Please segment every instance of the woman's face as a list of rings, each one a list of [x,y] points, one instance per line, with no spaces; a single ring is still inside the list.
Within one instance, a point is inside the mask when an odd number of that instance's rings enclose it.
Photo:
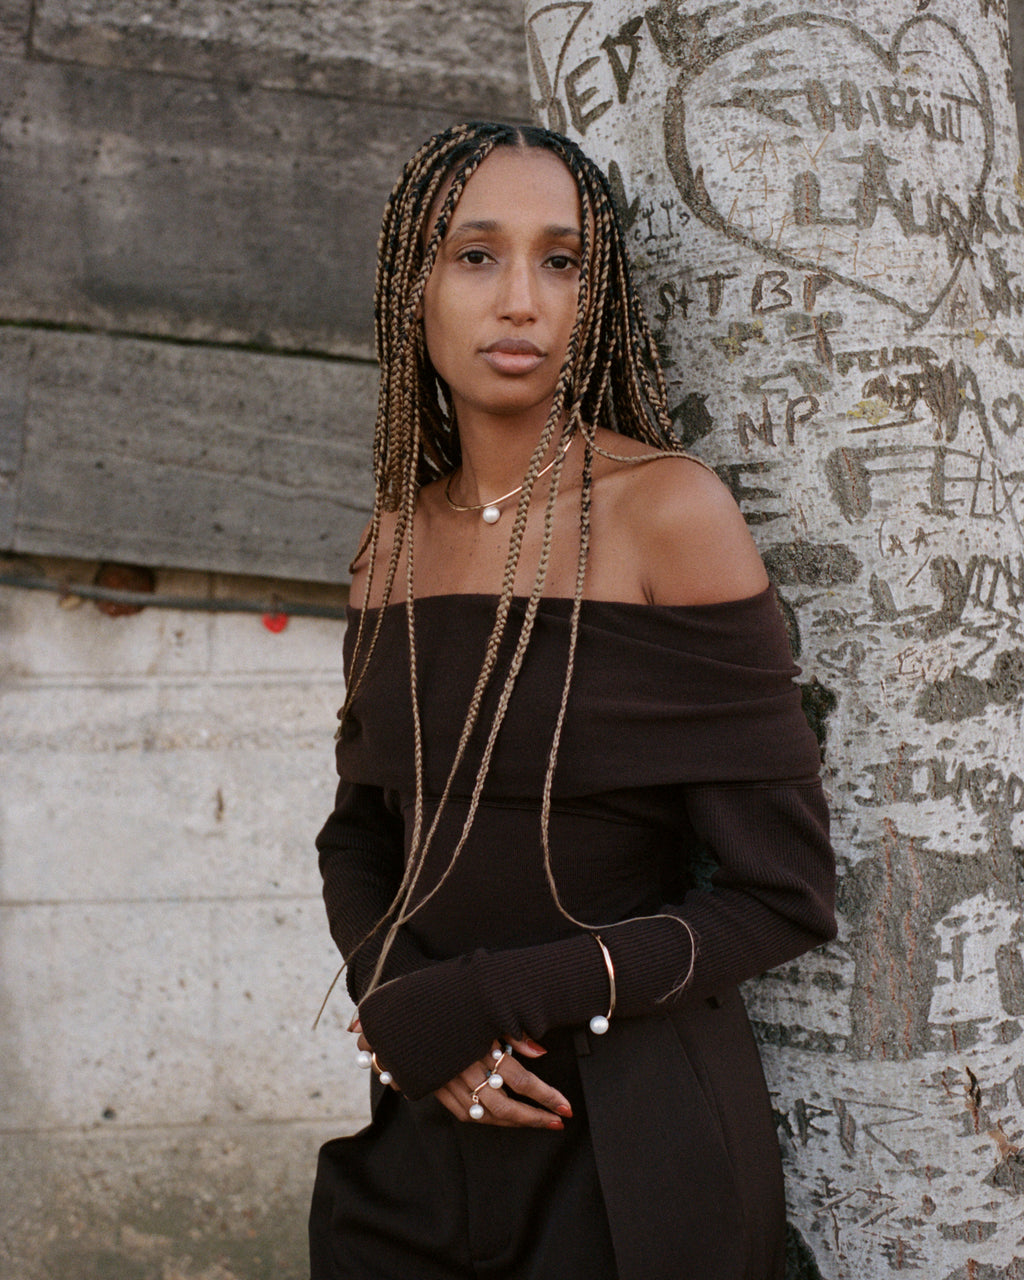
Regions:
[[[581,215],[577,189],[569,170],[555,154],[544,150],[501,147],[489,154],[465,186],[425,288],[423,306],[426,343],[433,366],[449,387],[457,419],[465,425],[473,413],[506,416],[538,411],[546,417],[576,316],[581,244]]]

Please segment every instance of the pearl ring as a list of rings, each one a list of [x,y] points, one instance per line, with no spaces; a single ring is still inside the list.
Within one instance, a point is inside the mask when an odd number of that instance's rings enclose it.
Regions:
[[[505,1082],[498,1068],[505,1057],[511,1055],[512,1049],[510,1045],[505,1045],[504,1049],[493,1049],[491,1056],[495,1064],[493,1068],[489,1069],[484,1079],[471,1095],[471,1105],[469,1109],[469,1117],[475,1121],[483,1120],[485,1109],[479,1101],[479,1093],[486,1085],[495,1090],[501,1089]]]

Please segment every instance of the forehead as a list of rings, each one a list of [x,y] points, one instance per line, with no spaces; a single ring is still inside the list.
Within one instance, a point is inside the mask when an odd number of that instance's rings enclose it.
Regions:
[[[537,148],[517,149],[504,147],[495,149],[482,163],[466,184],[453,215],[450,232],[466,221],[493,221],[503,224],[535,224],[539,226],[580,227],[581,220],[579,196],[574,178],[562,160],[552,152]]]

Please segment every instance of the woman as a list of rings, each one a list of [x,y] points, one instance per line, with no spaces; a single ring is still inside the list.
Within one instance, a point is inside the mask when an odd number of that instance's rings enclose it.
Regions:
[[[337,807],[317,840],[329,922],[347,965],[364,1063],[374,1067],[374,1119],[367,1130],[323,1147],[310,1217],[313,1280],[343,1277],[674,1280],[771,1280],[782,1275],[784,1216],[779,1158],[764,1078],[735,984],[832,936],[833,867],[814,740],[802,718],[783,627],[758,555],[731,496],[707,468],[677,450],[654,343],[635,293],[606,180],[570,141],[541,129],[468,124],[431,138],[408,164],[387,205],[379,246],[376,318],[382,380],[375,443],[377,494],[373,518],[355,563],[346,649],[348,692],[339,730]]]

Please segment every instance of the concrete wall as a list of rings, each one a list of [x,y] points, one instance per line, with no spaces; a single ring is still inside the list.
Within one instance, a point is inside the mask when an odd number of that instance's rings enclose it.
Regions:
[[[499,0],[340,0],[328,5],[106,0],[0,0],[0,553],[0,572],[91,582],[100,556],[153,566],[158,593],[194,598],[278,596],[343,605],[341,581],[367,509],[375,375],[370,346],[372,263],[381,204],[402,162],[429,131],[466,116],[528,114],[520,5]],[[333,715],[341,699],[341,622],[296,618],[275,635],[256,616],[156,609],[112,619],[89,603],[62,609],[53,594],[0,585],[0,1280],[297,1280],[306,1275],[305,1221],[318,1143],[363,1123],[367,1079],[355,1066],[346,996],[336,994],[316,1035],[309,1028],[338,960],[324,922],[312,840],[333,799]]]
[[[366,480],[345,456],[362,450],[373,415],[372,294],[376,238],[383,202],[401,164],[430,132],[467,116],[526,117],[528,110],[520,4],[496,0],[347,0],[329,5],[87,0],[0,0],[0,325],[20,326],[0,347],[0,551],[103,557],[134,555],[154,564],[333,581],[366,516]],[[72,393],[74,447],[55,440],[45,398]],[[268,518],[280,537],[267,539]]]
[[[4,1280],[296,1280],[305,1274],[304,1220],[318,1142],[362,1122],[366,1079],[354,1065],[345,992],[334,998],[316,1034],[309,1028],[338,961],[323,920],[312,839],[332,800],[331,735],[342,688],[339,669],[341,622],[296,618],[275,635],[255,616],[150,609],[131,617],[107,618],[90,602],[69,610],[47,593],[0,587],[0,1099],[2,1162],[0,1274]],[[185,573],[160,574],[159,591],[188,596],[257,596],[272,589],[287,598],[340,603],[340,591]],[[94,565],[44,562],[36,566],[51,576],[89,582]]]

